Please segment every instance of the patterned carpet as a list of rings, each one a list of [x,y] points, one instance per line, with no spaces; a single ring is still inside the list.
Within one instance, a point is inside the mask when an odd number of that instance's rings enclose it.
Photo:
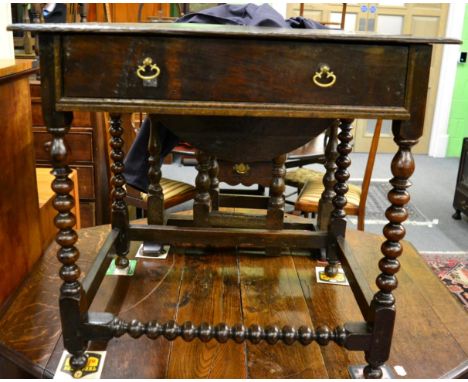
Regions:
[[[387,223],[385,216],[385,211],[390,205],[387,196],[392,187],[388,181],[383,182],[377,181],[372,181],[370,185],[366,205],[366,225],[382,225]],[[403,224],[408,225],[426,226],[430,228],[438,224],[438,219],[431,219],[426,216],[411,202],[406,206],[409,215],[407,221]],[[352,216],[347,217],[353,224],[357,224],[357,218]],[[351,183],[361,186],[361,182],[355,181]]]
[[[468,252],[462,253],[450,254],[434,252],[420,252],[421,255],[429,265],[434,272],[447,287],[451,292],[464,306],[467,311],[468,309]]]

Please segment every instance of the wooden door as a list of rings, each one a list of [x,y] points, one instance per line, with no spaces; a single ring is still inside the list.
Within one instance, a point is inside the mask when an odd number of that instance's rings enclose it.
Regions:
[[[448,10],[448,4],[434,3],[408,3],[386,2],[377,4],[369,3],[348,4],[345,22],[345,30],[364,31],[382,33],[405,34],[424,36],[444,36],[445,32]],[[423,135],[413,150],[414,153],[426,154],[428,151],[440,70],[442,54],[442,46],[436,44],[433,51],[424,129]],[[340,20],[342,4],[304,4],[304,17],[324,22],[336,22]],[[375,125],[375,120],[357,120],[354,125],[355,129],[354,151],[366,153],[369,149]],[[384,121],[379,147],[379,152],[396,152],[396,148],[391,131],[391,121]],[[288,17],[298,16],[299,12],[299,3],[288,5]]]

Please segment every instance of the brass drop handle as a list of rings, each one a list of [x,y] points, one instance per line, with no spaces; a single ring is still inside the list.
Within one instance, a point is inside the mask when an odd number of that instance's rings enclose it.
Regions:
[[[330,70],[329,66],[325,65],[320,66],[320,71],[318,71],[314,74],[313,79],[314,84],[320,87],[325,88],[332,87],[335,83],[337,78],[335,74],[331,71]],[[321,81],[324,75],[325,76],[325,80],[332,79],[324,83],[322,82]]]
[[[235,164],[233,167],[234,172],[240,175],[244,175],[248,174],[250,170],[250,166],[248,164],[240,163],[239,164]]]
[[[138,68],[136,72],[137,76],[143,80],[148,81],[150,81],[158,77],[160,73],[160,68],[155,64],[153,64],[153,60],[148,57],[143,60],[143,64],[138,66]],[[146,76],[143,74],[145,71],[147,67],[148,67],[150,71],[154,71],[154,73],[150,75]]]

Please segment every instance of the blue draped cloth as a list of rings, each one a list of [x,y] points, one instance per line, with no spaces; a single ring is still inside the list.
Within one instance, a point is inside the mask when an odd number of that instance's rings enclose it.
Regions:
[[[327,29],[324,25],[301,17],[296,17],[285,20],[277,11],[267,4],[260,5],[250,4],[235,5],[231,4],[224,4],[204,10],[186,15],[178,19],[176,22],[183,23],[221,24],[230,25],[244,25],[264,27],[292,28],[313,29]],[[147,192],[148,186],[148,178],[147,176],[149,168],[148,159],[148,147],[150,124],[149,118],[146,118],[142,124],[139,132],[128,153],[124,162],[125,167],[124,175],[128,184],[141,191]],[[161,147],[161,164],[164,157],[169,154],[172,150],[179,142],[179,138],[164,126],[160,123],[157,128],[159,140]]]

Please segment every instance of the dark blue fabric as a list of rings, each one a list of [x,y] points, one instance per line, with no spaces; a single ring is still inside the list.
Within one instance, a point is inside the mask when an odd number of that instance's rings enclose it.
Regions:
[[[324,25],[301,17],[297,17],[286,20],[273,8],[267,4],[259,5],[251,4],[233,5],[228,3],[194,13],[189,14],[178,19],[177,22],[184,23],[226,24],[233,25],[243,25],[269,27],[290,28],[326,29]]]
[[[175,22],[184,23],[223,24],[232,25],[243,25],[269,27],[315,29],[327,29],[321,24],[301,17],[297,17],[284,20],[281,15],[268,4],[259,5],[251,4],[235,5],[229,4],[225,4],[198,12],[185,15]],[[147,146],[148,146],[150,123],[147,117],[143,123],[139,132],[124,162],[125,166],[124,174],[128,184],[143,192],[147,192],[148,184],[148,180],[147,175],[149,167]],[[161,164],[164,157],[171,152],[177,144],[179,140],[171,131],[161,124],[158,125],[158,134],[161,145]]]

